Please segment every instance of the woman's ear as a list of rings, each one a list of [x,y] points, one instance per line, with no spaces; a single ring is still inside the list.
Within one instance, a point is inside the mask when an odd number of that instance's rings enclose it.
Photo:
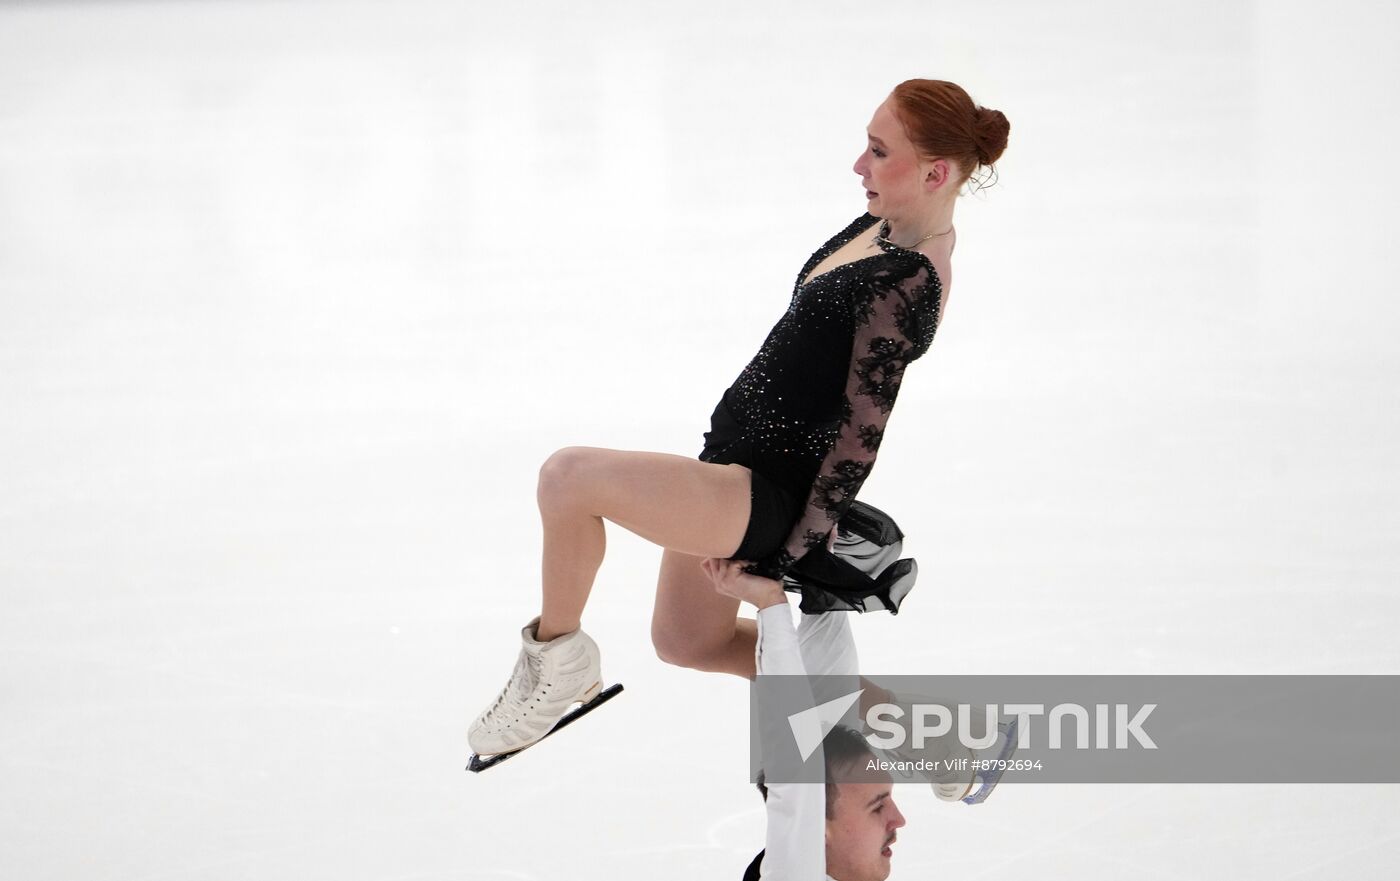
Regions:
[[[939,188],[949,178],[950,170],[946,159],[941,158],[933,160],[925,172],[924,183],[925,189],[930,192]]]

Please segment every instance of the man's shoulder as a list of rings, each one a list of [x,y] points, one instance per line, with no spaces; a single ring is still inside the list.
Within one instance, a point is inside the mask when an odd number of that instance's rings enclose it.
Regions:
[[[756,856],[747,868],[743,877],[743,881],[756,881],[761,877],[760,873],[760,869],[766,850],[761,850]],[[836,881],[829,874],[825,876],[826,881]]]

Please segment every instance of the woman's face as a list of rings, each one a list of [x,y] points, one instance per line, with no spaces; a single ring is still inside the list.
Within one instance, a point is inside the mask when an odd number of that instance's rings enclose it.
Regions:
[[[869,213],[876,217],[901,219],[915,215],[924,192],[924,179],[928,171],[908,137],[892,106],[894,98],[890,96],[878,107],[867,129],[867,146],[853,167],[865,187]]]

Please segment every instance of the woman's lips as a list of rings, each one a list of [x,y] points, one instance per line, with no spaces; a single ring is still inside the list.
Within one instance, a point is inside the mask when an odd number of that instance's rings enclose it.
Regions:
[[[878,195],[878,194],[873,191],[867,189],[866,192],[867,198],[873,198]]]

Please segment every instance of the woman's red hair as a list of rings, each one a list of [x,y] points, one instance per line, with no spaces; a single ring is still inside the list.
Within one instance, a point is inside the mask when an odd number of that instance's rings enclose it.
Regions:
[[[958,186],[967,181],[979,167],[992,168],[1006,149],[1010,126],[1004,113],[976,105],[964,89],[951,81],[912,79],[901,83],[893,89],[894,109],[916,149],[927,158],[939,157],[956,160],[963,174]]]

